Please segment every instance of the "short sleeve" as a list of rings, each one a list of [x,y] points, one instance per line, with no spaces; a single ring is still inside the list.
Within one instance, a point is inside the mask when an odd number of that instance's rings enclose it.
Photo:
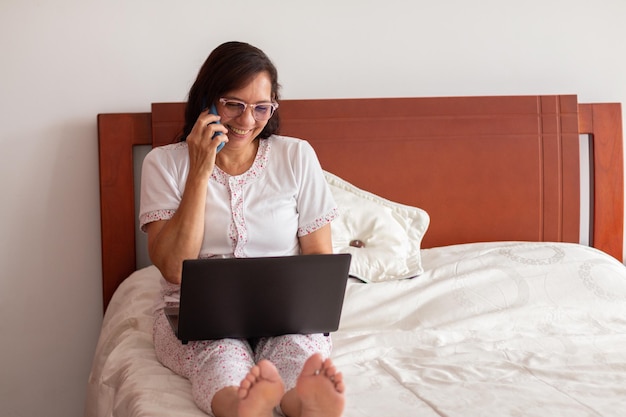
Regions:
[[[154,221],[161,220],[166,220],[172,217],[180,203],[182,195],[182,188],[176,174],[179,172],[168,150],[159,148],[155,148],[146,155],[142,166],[140,199],[139,222],[141,230],[145,232],[145,225]]]
[[[298,236],[303,236],[311,233],[315,231],[329,223],[338,216],[338,211],[336,203],[333,197],[316,154],[311,145],[305,141],[301,141],[297,158],[297,162],[294,167],[294,172],[297,182],[301,184],[299,194],[297,197],[297,208],[299,215]]]

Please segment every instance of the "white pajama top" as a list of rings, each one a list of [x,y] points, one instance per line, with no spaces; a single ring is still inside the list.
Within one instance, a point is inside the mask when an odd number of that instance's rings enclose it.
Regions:
[[[216,255],[232,255],[239,257],[281,256],[298,254],[300,250],[297,238],[317,230],[338,216],[338,209],[326,182],[316,154],[308,142],[294,138],[274,135],[267,139],[261,139],[255,160],[249,170],[241,175],[231,176],[216,166],[209,181],[205,211],[204,238],[199,257],[210,257]],[[143,163],[142,169],[139,219],[141,228],[153,221],[170,219],[179,206],[184,190],[189,167],[188,149],[186,141],[155,148],[149,152]],[[177,297],[178,287],[170,284],[164,295]]]

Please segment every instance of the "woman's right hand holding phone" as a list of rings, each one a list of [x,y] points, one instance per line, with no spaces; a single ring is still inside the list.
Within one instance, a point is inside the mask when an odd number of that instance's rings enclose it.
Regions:
[[[209,110],[204,110],[199,116],[187,139],[190,162],[190,175],[208,176],[212,173],[215,165],[215,161],[219,146],[223,143],[228,142],[227,131],[226,127],[219,123],[220,116],[210,113]]]
[[[176,284],[180,283],[183,260],[197,257],[201,248],[204,231],[204,218],[207,193],[207,185],[215,165],[217,149],[221,142],[228,142],[227,129],[219,123],[219,116],[211,113],[207,110],[201,113],[186,140],[189,154],[189,170],[182,199],[178,208],[171,219],[149,223],[147,228],[149,253],[154,264],[159,268],[166,280]],[[219,132],[223,134],[215,136]]]

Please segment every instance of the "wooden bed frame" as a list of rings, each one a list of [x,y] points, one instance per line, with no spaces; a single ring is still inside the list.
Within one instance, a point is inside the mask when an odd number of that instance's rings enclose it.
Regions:
[[[624,195],[621,104],[580,104],[575,95],[521,96],[299,100],[285,100],[280,103],[281,134],[307,139],[315,148],[323,168],[369,191],[395,201],[425,209],[431,215],[431,224],[421,245],[425,248],[462,243],[506,240],[579,242],[580,198],[579,135],[590,134],[591,168],[591,245],[621,260],[623,255]],[[132,148],[136,145],[157,146],[172,143],[182,127],[184,103],[156,103],[150,113],[99,114],[98,120],[101,208],[103,297],[104,310],[119,284],[135,270],[135,221]]]

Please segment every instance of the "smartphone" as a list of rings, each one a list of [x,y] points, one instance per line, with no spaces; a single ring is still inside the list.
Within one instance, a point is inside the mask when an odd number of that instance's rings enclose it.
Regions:
[[[218,115],[216,108],[214,103],[209,110],[211,114]],[[218,152],[224,147],[225,143],[226,142],[223,142],[218,145],[216,152]],[[213,136],[214,139],[215,137],[224,134],[221,132],[216,132]],[[213,123],[219,123],[221,122],[217,121]]]

